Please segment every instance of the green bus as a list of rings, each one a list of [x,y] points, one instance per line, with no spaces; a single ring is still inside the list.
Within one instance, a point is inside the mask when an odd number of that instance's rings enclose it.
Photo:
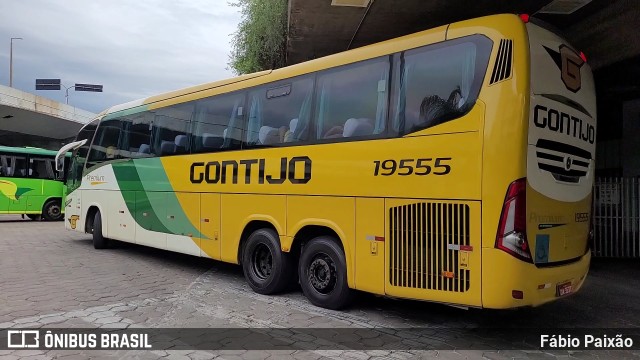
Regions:
[[[57,171],[54,163],[56,152],[39,148],[27,147],[12,147],[0,146],[0,214],[19,214],[24,215],[33,220],[43,219],[49,221],[63,220],[64,214],[62,205],[66,190],[64,183],[64,171]]]

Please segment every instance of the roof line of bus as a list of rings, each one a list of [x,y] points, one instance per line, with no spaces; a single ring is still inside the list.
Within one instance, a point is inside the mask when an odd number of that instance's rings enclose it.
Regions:
[[[57,152],[52,150],[45,149],[34,147],[19,147],[1,146],[0,144],[0,152],[5,153],[14,153],[21,154],[38,155],[51,156],[55,156]]]
[[[132,101],[114,106],[100,113],[97,118],[110,114],[143,106],[147,106],[154,103],[226,86],[260,77],[271,75],[274,79],[268,82],[280,80],[282,74],[289,74],[285,78],[298,76],[328,68],[324,66],[318,66],[318,64],[336,62],[335,66],[343,65],[393,53],[392,49],[402,45],[392,46],[400,43],[424,36],[430,33],[444,32],[446,39],[446,32],[449,26],[460,22],[456,22],[421,31],[376,43],[296,64],[281,68],[242,75],[235,77],[202,84]],[[515,14],[498,14],[475,18],[474,20],[486,18],[487,23],[491,24],[491,18],[498,17],[511,16],[519,20]]]

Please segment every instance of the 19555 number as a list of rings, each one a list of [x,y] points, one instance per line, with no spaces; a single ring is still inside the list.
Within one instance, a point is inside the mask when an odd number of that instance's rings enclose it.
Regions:
[[[374,176],[386,176],[397,175],[402,176],[417,175],[422,176],[431,174],[436,175],[445,175],[451,173],[451,167],[448,162],[453,158],[420,158],[418,159],[402,159],[398,161],[393,159],[381,160],[375,160]]]

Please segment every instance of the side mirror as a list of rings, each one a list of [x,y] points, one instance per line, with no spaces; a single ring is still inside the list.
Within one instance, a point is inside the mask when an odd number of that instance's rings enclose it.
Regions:
[[[64,160],[68,151],[72,151],[84,145],[87,141],[86,139],[74,142],[73,142],[63,146],[57,153],[55,159],[55,163],[56,171],[61,172],[64,170]]]

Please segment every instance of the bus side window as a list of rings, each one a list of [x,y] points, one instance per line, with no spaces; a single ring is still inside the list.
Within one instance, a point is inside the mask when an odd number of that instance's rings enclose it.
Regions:
[[[309,127],[311,99],[313,88],[313,77],[306,76],[290,79],[285,82],[273,84],[254,89],[249,95],[249,111],[247,129],[243,146],[247,147],[256,146],[270,146],[305,140],[307,131],[298,131],[298,124],[301,130]]]
[[[8,163],[8,155],[2,154],[0,154],[0,177],[7,177],[11,175],[10,172],[10,167]]]
[[[389,58],[386,57],[340,67],[336,69],[326,71],[318,75],[315,116],[316,122],[316,139],[336,139],[377,135],[383,133],[385,128],[388,98]]]
[[[191,102],[160,109],[156,112],[152,125],[152,141],[151,152],[158,156],[168,156],[173,155],[186,154],[190,152],[189,138],[187,135],[190,125],[191,118],[193,114],[194,104]]]
[[[51,180],[55,179],[55,175],[53,171],[52,163],[53,159],[49,158],[30,157],[29,162],[30,162],[29,173],[29,177],[33,178],[42,179],[47,179]]]
[[[23,156],[12,154],[0,155],[0,161],[2,169],[2,176],[13,177],[27,177],[27,161],[25,156]]]
[[[229,94],[223,94],[195,101],[194,123],[191,137],[192,153],[198,153],[213,152],[225,150],[239,149],[244,122],[244,111],[243,107],[245,98],[244,93],[233,93]]]
[[[400,134],[404,134],[435,126],[462,116],[471,109],[475,103],[486,69],[491,48],[491,41],[483,36],[474,36],[452,40],[407,51],[396,57],[394,74],[396,94],[393,121],[393,130]]]
[[[142,158],[151,156],[151,125],[153,116],[152,112],[147,111],[129,115],[123,118],[123,129],[122,136],[123,138],[120,145],[121,154],[125,157],[134,158]]]

